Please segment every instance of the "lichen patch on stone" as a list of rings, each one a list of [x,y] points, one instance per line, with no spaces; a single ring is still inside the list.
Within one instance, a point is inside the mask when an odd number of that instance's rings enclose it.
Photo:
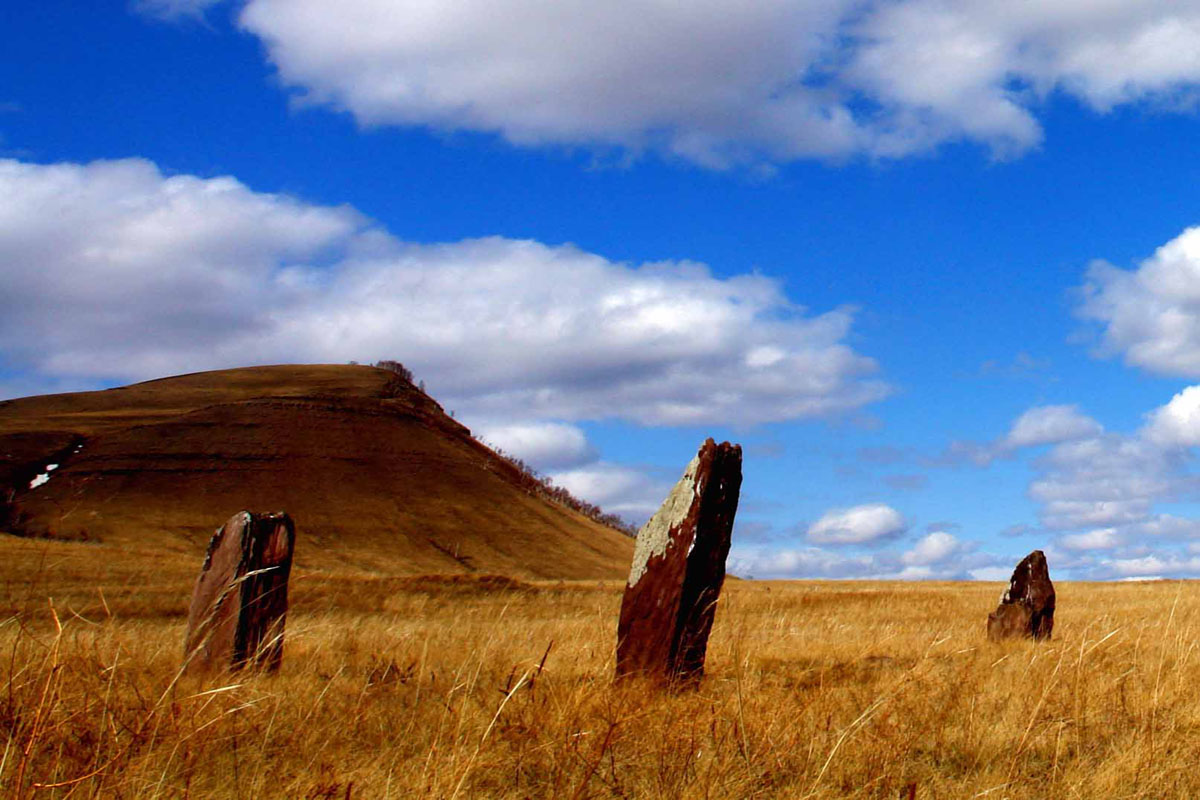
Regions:
[[[698,492],[695,478],[699,463],[699,452],[689,463],[682,477],[672,489],[661,507],[642,528],[637,536],[630,574],[627,585],[635,586],[644,574],[651,558],[665,554],[671,542],[670,530],[686,517]]]

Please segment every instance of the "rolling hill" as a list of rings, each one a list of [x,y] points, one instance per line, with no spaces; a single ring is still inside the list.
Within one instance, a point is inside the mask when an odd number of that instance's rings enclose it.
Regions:
[[[296,564],[303,568],[410,574],[481,572],[532,578],[624,578],[634,546],[630,538],[532,490],[527,476],[483,445],[416,386],[391,371],[358,365],[308,365],[241,368],[171,377],[103,391],[28,397],[0,404],[0,530],[24,536],[90,542],[169,555],[202,554],[213,530],[238,509],[289,511],[298,525]]]

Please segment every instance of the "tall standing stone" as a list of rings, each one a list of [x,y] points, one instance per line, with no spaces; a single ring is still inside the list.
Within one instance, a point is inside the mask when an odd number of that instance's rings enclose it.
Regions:
[[[295,537],[293,521],[286,513],[259,514],[240,512],[229,519],[212,537],[192,596],[185,645],[185,665],[190,671],[236,669],[247,665],[273,671],[281,664],[283,636],[288,603],[287,594]]]
[[[1023,559],[1015,569],[1008,588],[1001,597],[999,608],[988,616],[988,639],[995,640],[1023,636],[1038,639],[1050,639],[1052,634],[1055,606],[1055,591],[1049,575],[1047,562],[1043,551],[1035,550]]]
[[[708,640],[725,574],[725,567],[742,478],[740,446],[726,442],[718,445],[709,437],[702,446],[660,508],[639,532],[619,618],[616,665],[616,678],[638,673],[669,682],[694,681],[702,677]]]

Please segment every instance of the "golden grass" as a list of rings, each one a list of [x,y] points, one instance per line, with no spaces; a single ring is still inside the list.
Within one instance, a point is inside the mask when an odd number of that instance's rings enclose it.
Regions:
[[[241,674],[218,679],[178,679],[186,607],[194,565],[134,552],[119,558],[99,545],[5,541],[0,544],[0,797],[245,798],[563,797],[686,798],[803,797],[1031,798],[1192,797],[1200,794],[1200,664],[1194,655],[1200,614],[1200,584],[1061,584],[1054,641],[989,644],[983,626],[999,592],[998,584],[923,583],[731,582],[717,614],[705,681],[698,690],[671,695],[635,683],[616,687],[610,683],[620,583],[525,583],[467,578],[394,579],[362,574],[296,573],[282,671],[276,676]]]

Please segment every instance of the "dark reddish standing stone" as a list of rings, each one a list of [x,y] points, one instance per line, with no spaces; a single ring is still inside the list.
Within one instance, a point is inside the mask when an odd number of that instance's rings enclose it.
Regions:
[[[286,513],[259,514],[240,512],[229,519],[212,537],[192,596],[185,647],[185,665],[190,670],[236,670],[247,665],[273,671],[280,666],[287,607],[287,593],[295,536],[293,522]]]
[[[1043,551],[1035,550],[1023,559],[1015,569],[1008,588],[1002,596],[999,607],[988,618],[988,638],[994,640],[1023,636],[1038,639],[1051,639],[1055,606],[1055,591],[1049,576],[1048,567]]]
[[[658,511],[639,532],[619,620],[615,677],[640,674],[669,682],[693,682],[703,675],[708,638],[725,575],[725,567],[741,483],[741,447],[727,442],[717,445],[711,438],[706,440]]]

